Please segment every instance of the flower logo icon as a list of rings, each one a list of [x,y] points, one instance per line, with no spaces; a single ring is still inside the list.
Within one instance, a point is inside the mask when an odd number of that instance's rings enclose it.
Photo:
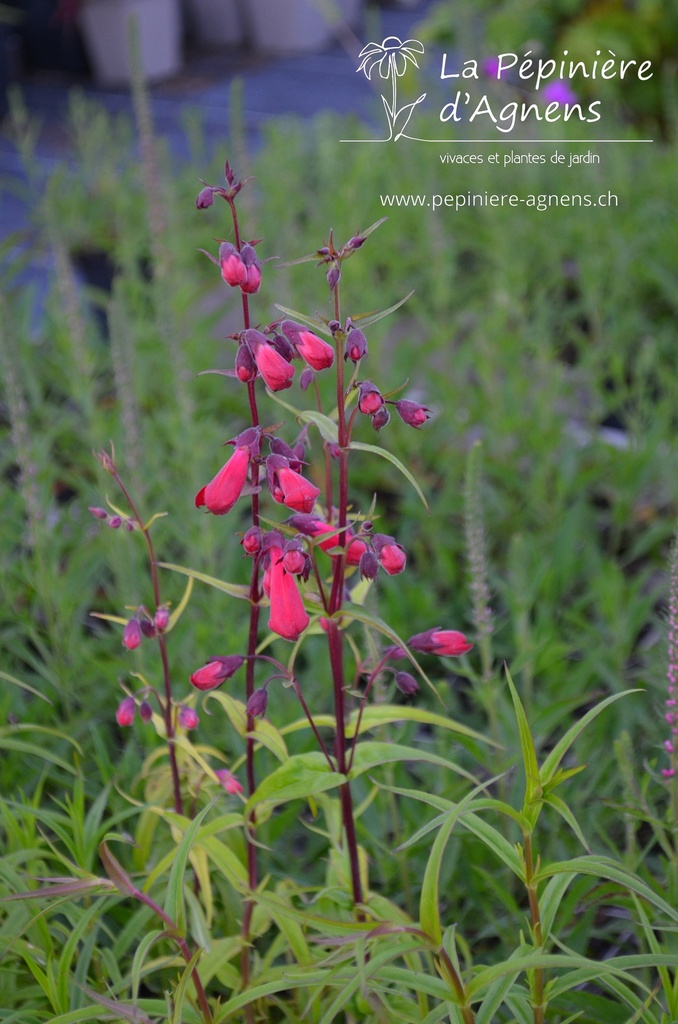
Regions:
[[[409,63],[419,68],[416,55],[424,53],[424,46],[419,40],[411,39],[403,41],[395,36],[388,36],[380,43],[370,42],[365,45],[358,55],[360,62],[357,71],[362,71],[370,82],[374,71],[378,70],[378,76],[386,82],[390,80],[391,84],[390,102],[383,94],[382,99],[386,113],[389,131],[388,141],[392,139],[396,141],[403,136],[414,109],[426,96],[426,92],[415,101],[404,105],[398,110],[397,97],[397,80],[405,74]]]

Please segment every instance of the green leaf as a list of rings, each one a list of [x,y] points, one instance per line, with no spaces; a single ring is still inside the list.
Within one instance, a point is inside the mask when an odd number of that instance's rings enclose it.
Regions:
[[[331,332],[327,326],[327,322],[318,317],[311,317],[307,315],[279,304],[276,304],[276,308],[292,319],[304,324],[331,337]],[[307,256],[293,262],[299,263],[313,260],[317,260],[317,256]],[[284,265],[293,265],[291,264],[281,264]]]
[[[347,781],[345,776],[331,770],[324,756],[319,751],[304,754],[294,755],[278,767],[262,781],[248,801],[245,810],[246,814],[255,807],[265,801],[277,804],[296,799],[304,799],[312,795],[323,792],[341,785]]]
[[[390,723],[404,721],[412,721],[422,724],[435,726],[493,746],[497,745],[488,737],[476,731],[465,725],[443,715],[413,706],[399,705],[370,705],[364,708],[360,725],[360,734],[373,728]],[[359,716],[359,711],[355,710],[350,716],[346,726],[346,736],[352,739],[355,735],[356,726]]]
[[[439,883],[442,860],[449,838],[454,827],[467,810],[474,797],[490,783],[483,782],[475,788],[447,814],[433,843],[425,871],[420,898],[420,921],[423,931],[429,935],[436,946],[441,946],[443,934],[440,918],[439,899]]]
[[[0,678],[10,683],[44,701],[51,705],[52,701],[46,696],[35,688],[11,675],[0,670]]]
[[[378,310],[373,312],[361,314],[351,315],[351,319],[354,323],[361,322],[361,328],[368,326],[393,313],[405,303],[414,294],[414,290],[412,290],[396,303],[383,310]]]
[[[216,801],[212,799],[192,821],[185,819],[185,831],[180,843],[175,851],[167,887],[164,909],[166,913],[176,924],[180,933],[185,936],[186,927],[184,898],[183,893],[185,872],[190,852],[199,829],[207,815],[215,805]]]
[[[184,1005],[186,997],[188,986],[192,979],[193,971],[196,967],[202,955],[202,950],[200,947],[192,957],[189,963],[187,963],[180,979],[179,983],[173,993],[172,999],[174,1006],[174,1011],[172,1017],[171,1024],[185,1024]]]
[[[329,417],[319,412],[312,410],[300,412],[297,418],[304,423],[309,422],[313,423],[318,429],[324,440],[330,443],[338,444],[338,428],[336,423]]]
[[[586,851],[590,853],[590,849],[581,829],[573,813],[566,803],[560,798],[553,794],[551,794],[545,798],[545,804],[552,807],[567,823],[573,831]]]
[[[535,748],[526,714],[514,683],[507,666],[505,671],[512,699],[519,732],[520,742],[526,783],[523,813],[529,816],[534,824],[535,819],[534,812],[538,812],[542,796],[542,792]]]
[[[564,756],[580,733],[608,706],[629,694],[644,691],[636,689],[630,689],[610,696],[602,701],[575,722],[558,742],[545,760],[540,773],[541,784],[545,787],[553,778],[558,767]]]
[[[356,441],[350,442],[350,449],[368,452],[380,456],[393,464],[405,477],[412,485],[422,502],[427,511],[431,512],[422,490],[414,477],[406,467],[390,452],[378,446]]]
[[[178,605],[171,614],[166,628],[164,632],[169,633],[174,627],[188,604],[192,591],[194,579],[189,576],[184,593]]]
[[[204,583],[232,596],[246,601],[250,601],[250,591],[248,585],[238,584],[231,584],[187,567],[180,566],[172,563],[156,562],[159,567],[168,569],[187,576]]]
[[[562,873],[575,872],[614,882],[643,898],[656,907],[674,921],[678,922],[678,909],[675,909],[636,876],[622,868],[615,862],[608,858],[592,855],[588,855],[542,867],[534,874],[534,879],[537,883],[545,879]]]
[[[361,744],[357,747],[349,776],[350,780],[356,778],[368,771],[383,764],[402,761],[407,762],[427,762],[450,770],[475,783],[477,781],[473,775],[456,763],[421,748],[416,748],[387,742],[369,741]]]

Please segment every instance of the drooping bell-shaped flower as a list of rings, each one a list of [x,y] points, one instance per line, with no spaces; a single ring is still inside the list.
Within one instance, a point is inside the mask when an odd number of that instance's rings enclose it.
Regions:
[[[195,501],[196,507],[205,507],[215,515],[222,515],[228,513],[235,504],[241,494],[246,482],[250,459],[250,446],[238,446],[232,456],[213,479],[196,494]]]
[[[435,627],[422,633],[417,634],[410,638],[407,643],[410,648],[418,652],[436,654],[440,656],[461,656],[473,648],[463,633],[455,630],[444,630],[439,627]]]
[[[282,560],[283,552],[281,548],[274,547],[270,548],[270,603],[269,628],[283,638],[292,641],[296,641],[309,624],[309,617],[304,607],[295,576],[286,571]]]

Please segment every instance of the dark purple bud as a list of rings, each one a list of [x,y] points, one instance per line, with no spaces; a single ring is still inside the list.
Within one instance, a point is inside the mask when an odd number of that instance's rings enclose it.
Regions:
[[[139,707],[139,714],[141,718],[144,723],[148,723],[153,718],[153,713],[151,705],[146,701],[142,701]]]
[[[230,188],[234,186],[236,180],[235,176],[230,166],[228,161],[226,161],[224,171],[225,179]]]
[[[102,520],[108,520],[108,514],[106,510],[102,508],[98,507],[89,507],[88,510],[95,518]]]
[[[302,392],[305,392],[312,383],[315,377],[314,370],[307,368],[301,373],[299,382]]]
[[[422,404],[408,400],[400,400],[394,403],[397,411],[403,421],[410,426],[417,428],[421,427],[431,415],[431,411]]]
[[[197,209],[204,209],[210,207],[213,203],[213,189],[209,186],[205,186],[198,195],[196,199],[196,205]]]
[[[419,689],[419,685],[412,675],[406,672],[398,672],[395,676],[395,681],[396,685],[401,692],[406,695],[413,695],[417,693]]]
[[[370,381],[363,381],[358,386],[359,395],[358,406],[361,413],[373,416],[384,404],[384,400],[378,388]]]
[[[129,532],[134,532],[135,526],[133,520],[128,518],[124,520],[125,529]]]
[[[351,250],[357,250],[365,243],[366,237],[357,235],[352,237],[346,244],[345,248]]]
[[[288,338],[280,333],[275,333],[269,342],[287,362],[291,362],[296,354],[293,346]]]
[[[134,618],[127,622],[124,629],[122,643],[129,650],[134,650],[141,644],[142,636],[141,628],[138,619]]]
[[[256,364],[249,349],[246,344],[241,344],[236,355],[235,364],[235,371],[236,375],[241,382],[247,383],[253,380],[257,374]]]
[[[368,352],[367,345],[367,341],[363,332],[353,327],[348,334],[345,345],[344,358],[346,360],[350,359],[352,362],[357,363],[361,359],[367,356]]]
[[[110,528],[115,529],[119,529],[123,522],[122,517],[118,515],[114,515],[108,520],[108,524]]]
[[[199,724],[199,717],[196,711],[191,707],[184,705],[180,705],[178,715],[178,722],[181,727],[187,730],[189,730],[197,728]]]
[[[379,563],[376,554],[370,550],[365,550],[360,558],[359,565],[359,570],[362,577],[367,579],[374,580],[378,574]]]
[[[340,446],[332,442],[327,442],[327,448],[328,452],[331,458],[335,459],[335,460],[339,458],[341,454]]]
[[[406,652],[401,646],[394,645],[387,648],[384,652],[384,656],[390,660],[401,660],[407,656]]]
[[[375,430],[378,431],[388,424],[390,420],[390,414],[385,404],[372,416],[372,425]]]
[[[156,630],[155,623],[146,619],[142,619],[140,622],[140,626],[141,632],[145,638],[152,638],[156,636]]]
[[[326,275],[330,290],[330,294],[331,294],[341,278],[341,273],[339,267],[334,265],[329,268]]]
[[[261,548],[262,544],[262,532],[261,528],[257,526],[253,526],[245,533],[241,541],[244,550],[248,555],[253,556],[257,554]]]
[[[268,696],[266,688],[261,688],[254,691],[247,702],[246,709],[247,715],[253,717],[260,717],[264,715],[267,707]]]

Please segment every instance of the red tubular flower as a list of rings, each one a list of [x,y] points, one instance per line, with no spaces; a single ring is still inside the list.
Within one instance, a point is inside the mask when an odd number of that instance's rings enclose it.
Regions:
[[[248,274],[248,270],[238,249],[232,244],[224,241],[219,248],[219,261],[221,269],[221,274],[224,281],[231,286],[241,286],[247,282]]]
[[[271,345],[261,335],[262,340],[248,338],[248,342],[258,369],[267,387],[272,391],[283,390],[291,386],[291,379],[294,375],[294,369],[280,353]],[[247,332],[252,335],[257,332]]]
[[[232,677],[241,666],[245,659],[238,655],[212,658],[201,668],[191,675],[190,681],[193,686],[202,691],[207,691],[218,687],[226,680]]]
[[[317,544],[324,552],[340,546],[340,535],[335,527],[312,515],[294,516],[287,520],[291,526],[307,536],[314,537],[330,534],[322,540]],[[348,565],[358,565],[362,556],[367,549],[364,542],[354,537],[350,530],[346,530],[346,560]]]
[[[311,513],[320,492],[319,488],[315,487],[300,474],[288,467],[281,467],[276,470],[276,479],[282,495],[281,503],[294,510],[301,513]],[[274,493],[275,500],[279,500]]]
[[[209,483],[198,492],[195,498],[196,507],[205,507],[215,515],[222,515],[228,513],[238,500],[246,482],[250,458],[250,448],[246,446],[241,446],[236,448],[232,456],[210,483]]]
[[[473,645],[468,642],[464,634],[455,630],[443,630],[439,627],[435,627],[427,631],[415,635],[408,640],[408,646],[419,652],[436,654],[440,656],[458,656],[466,653],[472,649]]]
[[[286,572],[282,560],[282,548],[272,547],[270,551],[270,613],[268,625],[271,630],[287,640],[296,641],[309,624],[309,617],[306,611],[294,576]]]
[[[120,702],[116,711],[116,720],[118,725],[122,727],[130,726],[134,721],[136,710],[136,703],[133,697],[126,697]]]
[[[334,359],[334,350],[332,346],[318,337],[309,330],[304,330],[298,333],[295,347],[300,356],[315,370],[319,371],[332,366]]]

